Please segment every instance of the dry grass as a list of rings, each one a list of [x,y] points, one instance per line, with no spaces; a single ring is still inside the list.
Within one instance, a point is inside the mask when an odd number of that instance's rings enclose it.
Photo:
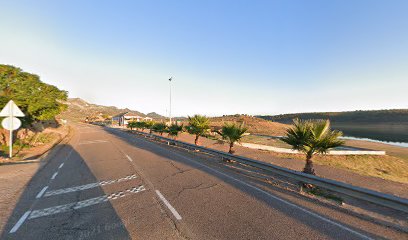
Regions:
[[[338,156],[328,155],[316,155],[313,159],[315,164],[330,166],[355,172],[363,175],[372,176],[403,183],[408,183],[408,162],[403,159],[391,156],[355,155]],[[300,161],[304,161],[306,156],[299,154],[284,154],[272,152],[270,153],[275,157],[296,159]]]
[[[223,126],[225,122],[244,122],[245,126],[248,128],[248,132],[255,134],[260,134],[276,136],[281,136],[285,134],[286,130],[289,125],[284,124],[265,120],[260,118],[253,117],[247,116],[227,116],[223,117],[217,117],[211,118],[211,126],[215,127],[219,127]]]
[[[399,147],[386,144],[369,142],[365,141],[347,140],[345,145],[347,146],[370,149],[377,150],[384,150],[388,154],[384,156],[362,155],[350,155],[344,156],[322,155],[316,155],[314,161],[316,164],[329,166],[349,170],[363,175],[372,176],[403,183],[408,183],[408,148]],[[277,147],[290,148],[290,146],[278,140],[265,137],[248,135],[244,137],[242,141],[245,142],[260,144]],[[304,161],[304,156],[299,154],[283,154],[271,152],[273,156],[281,158],[290,158]]]
[[[270,146],[284,148],[291,148],[291,146],[283,142],[278,139],[276,139],[268,137],[251,135],[247,135],[249,136],[245,136],[242,138],[242,142],[252,143]]]

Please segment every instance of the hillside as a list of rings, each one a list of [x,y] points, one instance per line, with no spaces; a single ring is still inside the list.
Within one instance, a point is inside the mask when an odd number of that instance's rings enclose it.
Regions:
[[[138,111],[127,109],[129,108],[121,109],[114,106],[106,106],[94,104],[89,103],[80,98],[70,98],[64,103],[68,106],[67,110],[60,114],[60,118],[66,119],[77,120],[83,120],[87,117],[94,118],[99,119],[97,118],[112,116],[125,112],[130,112],[143,117],[148,116],[157,119],[163,118],[163,116],[153,112],[154,113],[144,114]]]
[[[288,125],[280,123],[268,121],[260,118],[243,115],[231,115],[233,116],[214,117],[210,118],[212,127],[220,127],[226,122],[244,122],[245,126],[248,128],[248,132],[252,134],[258,134],[267,135],[280,136],[284,134],[286,129]]]

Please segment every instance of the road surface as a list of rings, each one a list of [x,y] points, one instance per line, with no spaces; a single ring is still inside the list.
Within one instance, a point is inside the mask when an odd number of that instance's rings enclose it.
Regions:
[[[74,126],[75,133],[71,140],[35,175],[20,198],[1,235],[1,239],[164,239],[380,239],[384,238],[401,239],[406,237],[403,233],[375,224],[290,192],[272,188],[264,188],[255,184],[248,176],[244,176],[208,158],[169,146],[148,141],[116,129],[109,129],[90,125],[80,124]]]

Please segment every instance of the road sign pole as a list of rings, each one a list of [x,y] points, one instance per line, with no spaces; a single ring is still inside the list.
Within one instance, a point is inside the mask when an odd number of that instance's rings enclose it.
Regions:
[[[13,133],[12,135],[13,129],[13,121],[11,121],[10,125],[11,125],[10,129],[10,133],[9,142],[10,140],[9,147],[9,157],[11,160],[12,156],[12,152],[13,138]],[[13,118],[13,104],[10,104],[10,117]]]
[[[6,117],[2,120],[1,124],[3,128],[10,131],[9,142],[9,155],[10,159],[12,158],[13,154],[12,155],[13,137],[13,130],[17,130],[21,125],[21,121],[17,118],[14,117],[22,117],[26,116],[24,114],[16,104],[11,100],[4,107],[0,112],[0,117]]]

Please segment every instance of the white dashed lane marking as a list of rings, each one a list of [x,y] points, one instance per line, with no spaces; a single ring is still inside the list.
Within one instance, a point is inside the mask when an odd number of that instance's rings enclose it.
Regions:
[[[133,174],[134,175],[129,175],[125,177],[113,180],[109,180],[92,183],[87,184],[68,188],[60,189],[49,191],[46,192],[44,196],[45,197],[62,194],[79,191],[85,190],[97,187],[121,182],[130,180],[138,178],[137,177],[137,176]]]
[[[126,155],[126,156],[131,163],[133,161],[132,158],[128,155]]]
[[[177,220],[181,220],[182,218],[178,212],[176,210],[165,198],[158,189],[157,191],[156,189],[156,194],[158,195],[161,200],[167,207],[172,213]]]
[[[37,199],[42,197],[45,192],[48,188],[48,186],[45,186],[37,195],[36,197]]]
[[[22,225],[29,215],[30,215],[31,211],[26,211],[28,212],[25,212],[23,216],[19,219],[15,226],[11,229],[9,233],[13,233],[17,231],[21,225]]]
[[[58,174],[58,172],[56,172],[52,175],[51,180],[54,180],[55,178]]]
[[[92,141],[84,141],[79,143],[78,145],[93,144],[102,143],[106,143],[109,141],[103,140],[94,140]]]
[[[61,169],[64,165],[64,163],[63,163],[57,168]]]

